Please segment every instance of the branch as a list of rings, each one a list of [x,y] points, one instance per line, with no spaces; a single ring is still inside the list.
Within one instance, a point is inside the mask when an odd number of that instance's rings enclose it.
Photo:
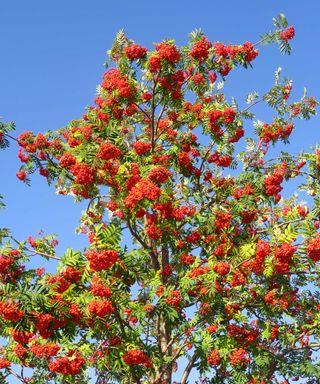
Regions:
[[[209,154],[216,143],[214,141],[209,145],[208,149],[202,159],[202,161],[199,170],[199,175],[197,179],[197,188],[199,191],[200,187],[200,179],[202,172],[202,168],[204,165],[205,161],[206,161]]]
[[[261,99],[259,99],[253,102],[248,106],[244,109],[238,112],[243,113],[247,111],[254,106],[264,100],[262,97]]]
[[[252,45],[255,47],[259,45],[265,41],[267,40],[267,36],[264,37]]]
[[[112,303],[115,305],[115,309],[114,313],[119,323],[121,333],[124,340],[128,339],[127,338],[127,335],[124,326],[123,321],[119,312],[115,304],[116,303]],[[130,368],[130,372],[132,379],[135,384],[141,384],[140,378],[135,374],[134,369],[131,365]]]
[[[130,232],[136,239],[145,249],[149,249],[150,250],[151,248],[133,229],[130,223],[129,219],[128,218],[127,223],[128,227]]]
[[[167,102],[166,101],[163,105],[158,117],[156,126],[155,131],[155,143],[157,142],[158,136],[157,137],[158,132],[159,124],[164,112],[165,112],[165,110],[167,106]],[[163,99],[164,98],[162,98],[158,105],[160,105]]]
[[[151,143],[152,147],[151,151],[153,152],[154,151],[155,137],[155,107],[156,109],[155,102],[155,91],[159,76],[159,74],[158,74],[156,79],[154,79],[152,93],[152,97],[151,116],[151,131],[152,129],[151,136]]]
[[[150,253],[152,264],[155,270],[159,270],[160,268],[160,266],[156,255],[150,246],[134,231],[130,223],[130,221],[128,218],[127,223],[128,227],[130,232],[135,239],[146,249],[150,251]]]
[[[28,247],[21,245],[21,243],[16,239],[12,236],[8,237],[13,241],[20,246],[22,246],[22,249],[33,254],[29,256],[38,255],[40,255],[44,257],[49,258],[60,261],[61,259],[60,257],[52,255],[49,254],[44,252],[38,251],[34,249],[29,249]]]
[[[262,230],[257,231],[257,233],[263,233],[268,232],[269,229],[275,226],[278,228],[284,226],[294,223],[297,223],[302,221],[307,220],[307,217],[299,217],[301,218],[290,220],[292,221],[288,221],[277,224],[278,223],[274,223],[274,225]]]
[[[188,377],[198,357],[198,356],[197,352],[195,352],[188,364],[184,371],[184,372],[182,376],[181,383],[179,384],[186,384]]]
[[[12,140],[16,141],[17,142],[18,142],[18,138],[17,140],[16,138],[12,136],[7,133],[4,133],[4,137],[5,136],[11,139]]]
[[[47,258],[48,258],[60,261],[61,259],[60,257],[48,254],[47,253],[34,250],[29,249],[27,248],[23,248],[28,252],[32,252],[32,255],[29,256],[39,255]]]
[[[288,350],[287,350],[280,356],[283,357],[289,353],[296,350],[307,349],[316,349],[320,348],[320,343],[313,343],[315,344],[311,344],[303,346],[297,347],[293,347]]]
[[[25,383],[25,380],[19,375],[14,371],[12,369],[8,368],[7,369],[11,375],[15,376],[18,380],[20,380],[21,383]]]
[[[140,107],[137,103],[134,103],[135,106],[149,119],[150,119],[150,117],[147,112]]]

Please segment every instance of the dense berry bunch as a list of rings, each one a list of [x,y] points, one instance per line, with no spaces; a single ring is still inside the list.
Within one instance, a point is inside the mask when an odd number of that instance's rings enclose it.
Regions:
[[[77,375],[86,361],[82,356],[76,353],[70,352],[67,356],[59,358],[49,363],[49,370],[52,372],[56,372],[60,373],[64,375]]]
[[[141,179],[132,187],[128,195],[124,200],[124,204],[125,204],[127,208],[134,208],[139,202],[145,198],[151,201],[157,200],[160,197],[161,193],[161,189],[150,181],[149,179]]]
[[[242,348],[238,348],[232,352],[229,358],[230,359],[230,363],[235,366],[240,365],[244,365],[249,363],[250,359],[247,352]]]
[[[149,367],[151,366],[151,362],[149,357],[141,350],[137,349],[131,349],[123,354],[123,361],[128,365],[139,365],[141,364],[147,366],[145,367]]]
[[[60,350],[61,347],[59,345],[55,344],[47,343],[49,344],[32,344],[30,347],[30,351],[36,356],[40,358],[49,358],[57,355]]]
[[[99,157],[105,161],[113,159],[118,159],[120,156],[121,152],[119,148],[118,148],[114,145],[110,143],[102,143],[100,146],[99,153]]]
[[[118,261],[118,254],[116,251],[112,250],[104,250],[100,251],[88,250],[85,255],[89,262],[91,270],[96,272],[109,269],[110,267]]]
[[[291,26],[287,27],[281,34],[280,37],[281,39],[286,41],[292,39],[295,35],[295,30],[293,26]]]
[[[318,236],[315,238],[310,240],[306,248],[307,254],[307,256],[315,262],[320,261],[320,237]]]
[[[190,52],[190,56],[194,58],[200,62],[198,63],[201,63],[207,60],[209,56],[209,50],[212,46],[212,43],[204,36],[202,36],[201,40],[196,42],[193,46]]]
[[[208,357],[208,363],[211,365],[216,366],[220,365],[221,359],[219,349],[216,349],[210,353]]]
[[[13,302],[9,302],[1,301],[0,304],[0,315],[4,320],[13,322],[17,322],[22,319],[24,315],[23,311],[20,310],[17,304]]]
[[[103,317],[107,315],[109,315],[114,311],[114,307],[113,307],[111,302],[106,300],[92,300],[88,305],[88,309],[90,313],[94,315],[99,317]]]
[[[266,192],[266,195],[279,197],[279,193],[284,188],[280,185],[283,181],[285,172],[286,172],[286,163],[283,163],[281,168],[276,169],[273,174],[272,174],[268,176],[264,179],[264,183]]]
[[[137,44],[134,43],[129,46],[125,48],[125,54],[130,60],[139,59],[145,57],[147,53],[147,49]]]
[[[71,166],[71,171],[72,173],[75,177],[75,181],[77,184],[84,185],[92,184],[94,181],[94,174],[92,170],[88,164],[84,163],[80,164],[75,164]]]

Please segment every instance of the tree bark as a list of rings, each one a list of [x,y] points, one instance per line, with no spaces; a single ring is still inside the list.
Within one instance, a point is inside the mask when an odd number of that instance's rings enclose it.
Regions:
[[[197,359],[197,353],[194,353],[194,354],[186,367],[181,380],[180,384],[186,384],[187,380],[192,369]]]
[[[171,384],[172,380],[172,364],[164,361],[165,358],[172,356],[172,349],[171,345],[168,345],[170,337],[168,327],[165,320],[163,313],[159,313],[156,326],[157,328],[157,335],[159,351],[163,359],[163,361],[157,372],[155,383],[167,384]]]

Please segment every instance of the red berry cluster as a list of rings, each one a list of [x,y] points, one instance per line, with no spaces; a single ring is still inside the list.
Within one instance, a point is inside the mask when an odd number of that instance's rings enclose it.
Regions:
[[[60,346],[57,344],[53,344],[50,343],[46,344],[32,344],[30,347],[30,351],[36,356],[40,358],[47,358],[47,359],[53,356],[56,356],[60,350]]]
[[[315,262],[320,261],[320,237],[318,236],[309,241],[307,247],[306,246],[307,255],[309,258]]]
[[[10,281],[14,281],[17,276],[23,271],[18,269],[20,268],[15,268],[15,263],[17,259],[13,255],[9,254],[11,255],[0,255],[0,276],[2,283],[5,283]]]
[[[252,325],[252,327],[247,327],[249,328],[242,327],[235,324],[229,324],[227,328],[228,336],[234,339],[239,343],[240,343],[246,347],[253,343],[256,339],[257,340],[260,334],[259,330],[256,327],[254,321]]]
[[[211,155],[210,155],[208,159],[208,163],[210,163],[214,162],[217,166],[224,167],[228,167],[231,165],[232,161],[232,157],[226,154],[221,154],[216,151]]]
[[[169,177],[169,171],[165,168],[161,166],[154,168],[150,171],[149,176],[150,179],[154,182],[158,184],[161,184],[167,181]]]
[[[85,358],[83,357],[79,354],[75,352],[72,351],[67,354],[67,356],[59,358],[54,361],[49,362],[49,369],[51,372],[55,372],[60,373],[66,375],[75,375],[79,374],[83,366],[86,362]]]
[[[124,363],[130,366],[131,365],[143,365],[148,368],[152,366],[151,360],[150,359],[142,350],[138,349],[130,349],[130,350],[124,353],[123,355],[123,359]]]
[[[192,58],[196,59],[199,63],[203,63],[204,62],[208,59],[209,55],[209,51],[212,46],[212,43],[204,36],[202,36],[201,40],[196,42],[192,47],[192,48],[189,54]]]
[[[271,251],[271,249],[270,245],[266,241],[262,240],[259,239],[258,241],[255,258],[251,260],[244,264],[244,268],[252,271],[257,274],[261,274],[263,271],[263,267],[264,261]]]
[[[181,90],[183,82],[185,78],[184,73],[182,70],[178,70],[172,74],[167,75],[169,76],[159,78],[159,81],[164,90],[170,91],[170,95],[172,99],[176,100],[181,98],[182,96]],[[158,124],[158,131],[162,133],[166,131],[169,131],[169,123],[165,120],[160,120]]]
[[[290,264],[293,256],[296,251],[296,247],[294,245],[286,243],[284,243],[274,251],[274,255],[277,261],[277,263],[275,266],[275,272],[281,274],[289,272],[290,268]]]
[[[134,93],[134,89],[130,84],[126,75],[122,75],[119,69],[112,68],[104,74],[102,84],[101,83],[102,88],[106,90],[111,98],[114,99],[113,93],[116,91],[119,99],[120,98],[131,99]]]
[[[12,336],[15,341],[19,343],[28,343],[29,341],[34,335],[32,332],[21,331],[19,330],[13,329],[11,333]]]
[[[181,56],[180,53],[175,45],[170,43],[165,42],[161,42],[155,46],[156,50],[157,51],[160,58],[166,60],[167,62],[172,64],[180,60]]]
[[[110,269],[112,265],[116,263],[118,260],[118,252],[117,252],[113,250],[104,250],[100,251],[90,250],[85,253],[85,255],[89,262],[91,270],[95,272],[97,272]]]
[[[220,42],[216,42],[214,45],[214,51],[216,55],[222,57],[226,59],[228,58],[233,59],[239,54],[243,55],[245,61],[249,62],[255,59],[258,55],[258,51],[254,49],[254,45],[250,42],[246,42],[242,45],[226,45]]]
[[[112,302],[107,300],[92,300],[88,305],[88,309],[90,313],[96,316],[101,317],[112,314],[114,310],[114,307],[112,306]]]
[[[180,293],[178,290],[173,290],[170,295],[171,296],[167,297],[166,302],[168,304],[177,307],[179,307],[181,298]]]
[[[181,256],[181,264],[189,265],[193,263],[195,261],[195,257],[191,255],[183,254]]]
[[[125,55],[131,60],[143,58],[145,57],[147,53],[147,49],[137,44],[134,43],[129,46],[125,48]]]
[[[8,321],[17,322],[22,319],[24,315],[23,311],[20,310],[17,303],[11,301],[9,302],[3,301],[1,302],[0,303],[0,315],[4,320]]]
[[[279,193],[282,189],[281,183],[283,182],[283,179],[286,172],[286,163],[283,163],[282,166],[277,168],[271,175],[267,176],[264,180],[264,184],[267,196],[274,196],[279,197]]]
[[[28,350],[24,346],[20,344],[16,344],[13,349],[13,351],[15,354],[19,359],[23,360],[23,359],[26,354]]]
[[[95,296],[104,297],[106,298],[111,297],[112,294],[110,288],[100,283],[96,282],[94,278],[93,277],[93,282],[90,289],[91,293]]]
[[[146,232],[149,238],[155,240],[156,240],[162,237],[162,230],[153,223],[150,223],[146,228]]]
[[[55,325],[55,320],[54,316],[49,313],[44,313],[46,314],[37,314],[36,317],[35,327],[41,336],[42,337],[46,339],[50,337],[53,333],[53,329]]]
[[[217,262],[213,267],[212,269],[220,275],[223,276],[228,274],[230,270],[230,266],[228,262]]]
[[[24,181],[26,178],[26,172],[22,170],[20,172],[19,170],[16,174],[17,178],[22,181]]]
[[[145,198],[151,201],[157,200],[160,197],[161,193],[161,189],[150,181],[149,179],[145,178],[143,178],[134,185],[131,189],[127,197],[124,199],[124,203],[127,208],[134,208],[139,202]]]
[[[219,233],[221,232],[229,226],[232,218],[232,215],[228,212],[223,211],[219,211],[217,212],[216,213],[215,222],[216,232]]]
[[[248,353],[242,348],[237,348],[230,354],[229,359],[230,363],[235,366],[241,365],[245,365],[249,363],[250,359]]]
[[[233,197],[238,200],[242,197],[246,195],[250,195],[254,194],[254,190],[251,184],[249,183],[242,188],[237,188],[233,193]]]
[[[64,168],[70,168],[71,166],[76,164],[76,159],[71,153],[67,152],[61,156],[59,160],[59,164]]]
[[[209,365],[215,366],[219,366],[221,362],[221,359],[219,349],[216,348],[210,353],[207,359]]]
[[[8,360],[4,358],[0,358],[0,369],[4,369],[9,367],[11,364],[12,363]]]
[[[208,114],[209,121],[211,125],[213,129],[217,123],[222,124],[228,124],[232,123],[235,119],[236,115],[236,113],[233,108],[229,107],[230,108],[225,108],[224,110],[214,109],[209,111]]]
[[[77,270],[72,267],[67,267],[66,271],[59,274],[60,275],[54,276],[49,276],[46,281],[49,285],[54,284],[54,290],[57,292],[62,293],[64,292],[70,287],[71,283],[75,283],[79,281],[80,280],[81,272]]]
[[[293,26],[289,26],[280,34],[280,38],[285,41],[292,40],[295,35],[295,30]]]
[[[293,130],[294,126],[293,122],[284,126],[283,125],[279,123],[274,122],[270,125],[266,123],[264,124],[262,129],[260,135],[261,138],[264,143],[268,143],[271,141],[275,141],[279,139],[280,138],[283,140],[287,139],[291,134]]]
[[[258,211],[256,210],[243,210],[245,211],[241,212],[241,219],[243,224],[248,224],[252,222],[256,216],[256,215]]]
[[[95,178],[93,170],[88,164],[84,163],[79,164],[79,163],[71,166],[71,170],[72,174],[76,177],[75,182],[76,183],[82,185],[86,185],[91,184],[93,183]]]
[[[106,161],[113,159],[119,159],[120,157],[121,152],[119,148],[114,145],[110,143],[103,143],[100,145],[99,152],[99,158]]]
[[[142,141],[138,141],[133,144],[133,148],[136,153],[137,154],[141,156],[142,155],[151,150],[151,145],[150,143],[146,143]]]

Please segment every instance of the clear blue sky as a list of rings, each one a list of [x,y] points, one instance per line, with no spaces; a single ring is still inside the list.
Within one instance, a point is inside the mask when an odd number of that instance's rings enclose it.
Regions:
[[[254,65],[254,70],[243,71],[231,79],[226,89],[229,96],[235,95],[241,98],[254,89],[263,93],[272,84],[274,71],[281,66],[285,75],[294,80],[294,96],[300,95],[305,85],[311,95],[320,98],[320,76],[318,72],[320,53],[320,25],[319,21],[320,5],[319,0],[299,1],[269,0],[242,0],[216,1],[212,0],[112,1],[57,0],[53,1],[33,0],[2,0],[0,7],[0,43],[1,49],[0,72],[0,115],[3,121],[15,120],[18,133],[27,130],[38,132],[56,129],[81,116],[86,106],[92,103],[96,86],[100,81],[104,69],[103,64],[116,32],[121,28],[125,28],[127,35],[144,46],[151,47],[153,43],[168,37],[173,38],[180,44],[187,43],[187,34],[195,28],[202,28],[211,41],[219,40],[228,43],[239,43],[249,40],[255,42],[261,34],[272,28],[271,18],[282,12],[287,16],[289,23],[295,25],[296,33],[291,57],[282,57],[275,47],[264,47]],[[0,227],[5,226],[12,228],[16,237],[21,239],[42,229],[47,233],[58,233],[61,250],[68,247],[80,247],[87,242],[84,237],[74,235],[81,208],[73,204],[72,198],[55,195],[54,190],[47,187],[44,177],[38,176],[33,177],[31,189],[18,181],[15,174],[20,164],[16,156],[17,148],[13,145],[9,151],[0,151],[1,165],[1,182],[0,193],[4,195],[7,208],[0,214]],[[292,141],[292,150],[297,151],[302,147],[306,149],[320,139],[320,122],[318,117],[310,122],[299,124]],[[260,119],[267,117],[261,112]]]

